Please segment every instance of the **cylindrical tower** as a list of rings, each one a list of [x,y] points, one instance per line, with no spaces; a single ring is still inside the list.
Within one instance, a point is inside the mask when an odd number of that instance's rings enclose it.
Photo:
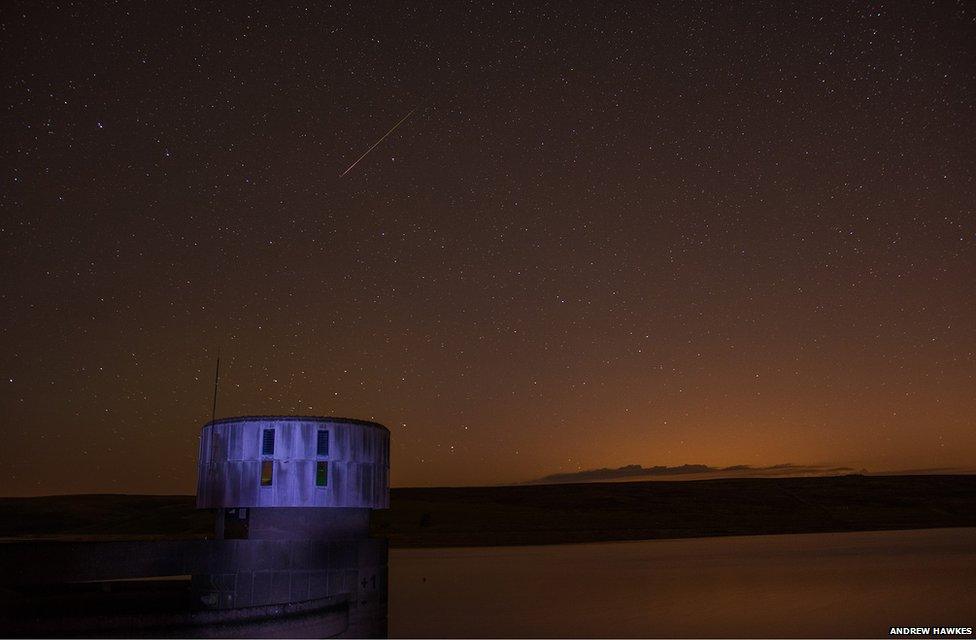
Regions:
[[[343,418],[295,416],[249,416],[215,420],[204,425],[201,436],[198,475],[197,507],[217,509],[216,537],[262,539],[350,539],[368,535],[369,510],[389,507],[389,430],[378,423]]]

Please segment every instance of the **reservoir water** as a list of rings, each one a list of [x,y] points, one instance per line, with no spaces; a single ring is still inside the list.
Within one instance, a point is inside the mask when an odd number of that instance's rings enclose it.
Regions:
[[[407,549],[390,550],[389,632],[392,637],[888,637],[889,627],[975,627],[976,619],[976,528],[708,538],[522,547]]]

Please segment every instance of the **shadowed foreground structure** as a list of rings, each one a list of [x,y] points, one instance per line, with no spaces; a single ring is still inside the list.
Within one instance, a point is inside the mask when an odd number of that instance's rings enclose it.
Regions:
[[[711,536],[976,526],[976,475],[884,476],[851,476],[814,478],[734,479],[674,482],[645,482],[451,488],[393,488],[390,510],[373,513],[373,533],[388,536],[392,547],[536,544]],[[124,496],[103,495],[0,499],[0,537],[204,537],[212,532],[212,521],[205,512],[195,512],[191,496]]]
[[[285,637],[327,636],[384,637],[386,632],[386,599],[387,541],[369,539],[331,542],[314,540],[181,540],[79,541],[25,541],[0,544],[0,637],[74,637],[78,636],[139,637],[265,637],[262,625]]]
[[[187,514],[185,498],[134,497],[147,508],[118,509],[133,500],[123,497],[40,500],[40,518],[32,519],[29,501],[25,512],[4,514],[10,519],[59,526],[65,531],[94,529],[89,539],[10,540],[0,546],[0,635],[59,636],[91,633],[176,636],[227,635],[227,626],[248,628],[239,632],[246,637],[266,635],[252,626],[301,618],[299,625],[284,632],[285,637],[335,635],[378,637],[386,636],[387,540],[370,537],[370,509],[388,506],[389,431],[380,424],[343,418],[302,416],[247,416],[211,421],[202,428],[195,516]],[[145,535],[175,539],[131,539],[133,525]],[[213,532],[201,536],[200,522],[210,520]],[[59,507],[72,508],[73,522],[59,514]],[[111,534],[113,539],[99,539],[98,532]],[[96,516],[98,524],[83,521]],[[88,504],[87,514],[77,503]]]

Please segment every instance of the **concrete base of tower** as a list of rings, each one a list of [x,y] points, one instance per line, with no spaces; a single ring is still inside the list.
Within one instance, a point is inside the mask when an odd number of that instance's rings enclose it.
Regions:
[[[369,537],[370,510],[362,508],[346,508],[259,507],[251,508],[217,509],[216,537],[226,539],[276,540],[349,540]]]

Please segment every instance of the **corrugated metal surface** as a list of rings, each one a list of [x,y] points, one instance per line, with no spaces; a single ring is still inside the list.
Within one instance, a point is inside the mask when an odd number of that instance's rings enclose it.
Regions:
[[[270,417],[265,419],[255,418],[221,420],[204,426],[200,442],[197,502],[199,508],[230,507],[334,507],[389,508],[389,432],[382,426],[370,423],[326,418]],[[328,485],[321,488],[315,485],[315,463],[320,460],[328,460]],[[264,429],[274,429],[275,444],[273,456],[261,455]],[[260,486],[261,464],[265,459],[273,462],[273,481],[270,487]],[[317,456],[318,431],[329,430],[329,455]]]

